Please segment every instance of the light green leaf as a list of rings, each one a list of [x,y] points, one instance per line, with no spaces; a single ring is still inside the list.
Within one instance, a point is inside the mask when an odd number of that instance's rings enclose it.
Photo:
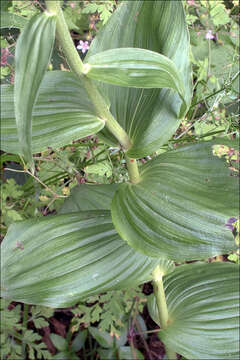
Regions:
[[[33,219],[17,223],[11,226],[1,245],[1,251],[2,259],[1,263],[2,277],[2,297],[26,303],[43,305],[51,307],[64,307],[74,304],[81,299],[109,290],[120,289],[137,285],[150,279],[152,270],[156,267],[158,259],[151,259],[135,251],[120,238],[113,227],[110,212],[101,210],[101,211],[82,212]]]
[[[117,188],[119,184],[105,184],[97,185],[83,184],[75,187],[71,190],[71,194],[62,207],[59,213],[67,213],[79,211],[98,210],[110,210],[112,199]]]
[[[174,62],[165,56],[152,51],[135,48],[122,48],[118,49],[114,49],[101,52],[89,57],[88,61],[85,65],[85,72],[86,76],[92,79],[115,85],[137,88],[144,88],[148,89],[155,88],[167,88],[175,90],[179,94],[181,98],[184,98],[184,84],[181,75],[178,71]]]
[[[104,27],[98,33],[91,45],[86,58],[86,63],[94,55],[107,50],[119,48],[134,47],[153,51],[163,55],[172,60],[183,77],[186,103],[189,107],[192,94],[192,86],[191,69],[189,57],[189,38],[182,1],[138,1],[123,1]],[[132,148],[128,152],[129,157],[141,158],[154,152],[172,136],[179,125],[179,113],[182,105],[182,101],[176,91],[168,89],[141,89],[129,88],[96,82],[100,89],[110,100],[112,113],[129,135],[133,144]],[[113,139],[105,129],[104,136],[109,142]]]
[[[27,19],[23,17],[16,14],[10,13],[6,11],[1,11],[1,18],[0,27],[1,29],[6,28],[14,28],[23,29],[27,22]]]
[[[94,109],[80,81],[71,72],[63,71],[48,71],[45,75],[41,84],[38,98],[33,110],[32,129],[32,147],[33,153],[44,151],[49,146],[54,148],[66,145],[73,141],[96,133],[103,128],[104,122],[97,117]],[[1,85],[1,149],[9,153],[22,154],[18,141],[14,110],[13,85]]]
[[[16,66],[14,88],[16,122],[18,130],[18,136],[22,152],[26,160],[30,163],[32,162],[32,117],[33,107],[36,101],[40,85],[50,60],[55,38],[56,18],[57,17],[48,15],[44,12],[31,18],[22,32],[17,41],[15,58]]]
[[[85,173],[94,174],[98,174],[96,175],[102,176],[107,175],[105,176],[110,177],[112,174],[112,167],[109,163],[108,161],[103,161],[96,164],[89,165],[84,168]]]
[[[217,141],[191,144],[163,154],[143,166],[140,176],[140,182],[136,185],[128,183],[120,184],[114,196],[112,204],[112,216],[114,225],[119,234],[128,244],[146,255],[164,257],[176,261],[181,261],[206,258],[230,252],[236,248],[232,233],[225,225],[230,217],[238,213],[239,204],[237,191],[238,178],[231,175],[224,158],[219,159],[213,152],[214,143],[223,144],[227,143],[234,147],[234,143],[223,139]],[[239,146],[236,141],[235,146]]]
[[[169,313],[169,326],[165,329],[160,331],[159,335],[164,344],[169,348],[189,359],[233,359],[239,360],[239,266],[234,264],[217,262],[213,263],[190,264],[177,267],[174,272],[164,277],[164,285],[166,293],[166,297]],[[156,302],[153,297],[148,307],[153,320],[158,323]]]

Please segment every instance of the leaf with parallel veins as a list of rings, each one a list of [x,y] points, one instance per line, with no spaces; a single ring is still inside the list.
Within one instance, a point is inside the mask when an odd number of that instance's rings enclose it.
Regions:
[[[32,130],[32,149],[33,153],[41,152],[47,149],[48,146],[55,148],[66,145],[75,140],[97,133],[104,127],[105,123],[97,115],[80,80],[76,78],[76,76],[70,72],[64,71],[48,71],[45,75],[41,84],[37,101],[33,109]],[[14,109],[13,85],[1,85],[1,149],[7,152],[17,154],[22,153],[18,140]]]
[[[127,245],[119,236],[114,229],[109,211],[99,211],[79,212],[28,220],[11,225],[8,232],[1,245],[2,297],[30,304],[36,304],[54,307],[67,307],[85,298],[108,290],[121,289],[145,282],[151,279],[151,273],[158,263],[159,259],[151,259],[137,252]]]
[[[169,315],[169,324],[167,328],[159,332],[159,337],[167,347],[189,359],[232,359],[237,360],[239,355],[239,266],[234,264],[217,262],[215,263],[197,263],[178,266],[172,273],[163,278]],[[148,300],[148,308],[150,315],[155,322],[159,324],[159,320],[155,297],[151,296]]]
[[[111,209],[114,226],[120,235],[129,245],[147,255],[152,256],[163,256],[175,261],[202,259],[228,253],[237,248],[232,234],[225,225],[230,217],[238,213],[239,202],[235,192],[239,179],[231,174],[224,159],[213,155],[214,144],[226,144],[228,140],[220,139],[215,141],[191,144],[163,154],[142,167],[139,183],[135,184],[128,183],[120,184],[114,196]],[[232,141],[230,146],[234,146]]]
[[[164,55],[174,62],[183,79],[184,85],[184,95],[188,107],[190,105],[192,93],[192,77],[189,56],[189,38],[182,1],[138,1],[123,1],[104,27],[98,33],[92,43],[85,59],[86,64],[92,56],[107,50],[126,47],[146,49]],[[139,158],[152,154],[173,135],[179,125],[179,113],[183,111],[181,98],[175,91],[167,89],[139,89],[122,87],[108,84],[98,84],[99,88],[110,100],[113,115],[130,136],[133,146],[128,152],[128,157]],[[111,135],[105,128],[103,133],[105,141],[113,142]]]

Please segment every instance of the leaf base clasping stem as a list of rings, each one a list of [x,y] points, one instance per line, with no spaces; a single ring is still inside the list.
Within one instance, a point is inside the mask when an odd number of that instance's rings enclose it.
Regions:
[[[162,277],[163,277],[163,275],[159,266],[158,266],[154,269],[153,274],[153,282],[154,294],[156,298],[157,307],[158,309],[159,319],[161,327],[163,330],[167,328],[168,324],[169,317],[168,312],[165,294]],[[169,360],[177,360],[177,356],[175,352],[168,348],[166,348],[166,352],[168,359]]]

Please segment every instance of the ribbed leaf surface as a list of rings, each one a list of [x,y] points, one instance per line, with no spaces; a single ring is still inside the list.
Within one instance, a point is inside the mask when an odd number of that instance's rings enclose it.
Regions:
[[[105,184],[95,185],[83,184],[77,186],[73,188],[69,197],[64,203],[59,213],[68,213],[77,211],[100,210],[110,210],[112,199],[117,188],[119,184]]]
[[[191,71],[189,59],[189,39],[182,2],[178,1],[123,1],[111,17],[105,27],[100,30],[92,43],[86,58],[86,63],[91,56],[106,50],[130,47],[146,49],[159,53],[166,56],[173,61],[181,74],[184,82],[186,103],[189,105],[191,97]],[[105,84],[101,84],[100,89],[109,97],[111,104],[111,111],[130,136],[133,146],[128,153],[129,156],[139,158],[148,155],[156,150],[172,136],[179,124],[178,116],[182,103],[181,99],[175,91],[167,89],[139,89],[127,88]],[[108,136],[105,130],[104,135]]]
[[[94,55],[88,58],[88,63],[85,64],[87,77],[107,83],[121,86],[139,88],[167,88],[175,90],[184,100],[184,84],[181,75],[178,71],[174,62],[165,56],[152,51],[135,48],[119,48],[105,51]]]
[[[41,152],[49,146],[54,148],[66,145],[73,141],[96,133],[103,128],[104,122],[97,117],[94,109],[80,81],[72,73],[64,71],[48,71],[45,75],[41,84],[38,98],[33,110],[32,129],[32,149],[33,153]],[[1,85],[1,149],[10,153],[21,153],[20,146],[18,140],[14,110],[13,85]]]
[[[227,168],[225,160],[213,155],[212,149],[214,142],[188,145],[173,151],[165,153],[142,167],[141,176],[141,181],[136,185],[125,183],[119,186],[114,196],[112,206],[112,216],[115,227],[122,238],[128,242],[130,246],[150,256],[163,256],[176,261],[181,261],[206,258],[221,254],[225,254],[236,248],[232,233],[225,225],[230,217],[238,214],[239,203],[237,190],[238,178],[231,175],[231,171]],[[219,139],[219,143],[225,143],[224,139]]]
[[[1,245],[2,296],[25,303],[45,305],[52,307],[64,307],[75,303],[79,300],[95,294],[108,290],[130,287],[150,279],[150,274],[157,263],[159,259],[151,259],[135,251],[120,239],[113,226],[109,211],[100,211],[67,214],[24,221],[11,226]]]
[[[23,155],[28,162],[32,162],[32,115],[33,107],[36,101],[42,79],[49,63],[55,38],[56,18],[55,16],[48,16],[45,12],[35,16],[28,22],[17,41],[15,57],[16,62],[16,66],[14,87],[15,109],[16,121],[18,132],[18,136]]]
[[[164,277],[164,284],[170,320],[169,325],[166,329],[160,331],[159,336],[165,345],[188,359],[239,359],[239,269],[238,265],[227,263],[206,263],[204,264],[190,264],[177,267],[174,272]],[[153,296],[151,301],[147,304],[152,318],[158,323],[158,316],[155,298]]]

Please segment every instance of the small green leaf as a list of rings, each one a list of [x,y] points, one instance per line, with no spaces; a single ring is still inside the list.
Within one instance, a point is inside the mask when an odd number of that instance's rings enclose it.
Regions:
[[[67,350],[68,346],[68,344],[65,338],[54,333],[52,333],[51,335],[50,333],[50,338],[52,342],[57,349],[61,351]]]
[[[20,16],[16,14],[10,13],[6,11],[1,11],[1,18],[0,27],[1,29],[8,28],[14,28],[23,29],[27,22],[27,19],[24,17]]]
[[[239,278],[240,270],[238,265],[224,262],[216,262],[214,263],[200,263],[183,265],[176,268],[174,272],[164,277],[164,286],[166,294],[166,298],[169,314],[169,324],[167,328],[160,331],[159,336],[165,345],[174,351],[182,355],[188,359],[239,359]],[[157,308],[154,296],[148,305],[151,316],[158,324]]]
[[[82,184],[73,188],[69,197],[64,203],[64,204],[58,213],[67,213],[79,211],[98,210],[110,210],[112,199],[117,188],[119,184],[106,184],[96,185],[86,184]]]
[[[143,355],[139,350],[135,348],[133,349],[129,346],[121,346],[118,351],[119,359],[122,360],[131,360],[137,358],[139,360],[144,360],[144,356]]]
[[[36,101],[39,92],[39,88],[50,59],[55,38],[56,17],[48,15],[44,12],[31,18],[18,38],[16,48],[16,67],[14,88],[15,106],[16,121],[18,130],[18,135],[23,154],[26,159],[29,163],[32,163],[32,117],[33,107]]]
[[[47,321],[41,317],[34,319],[33,320],[34,326],[38,329],[45,327],[49,325]]]
[[[101,346],[105,348],[112,348],[114,343],[113,342],[113,337],[105,331],[101,331],[97,328],[93,327],[88,327],[88,329],[90,333],[93,337],[99,344]]]
[[[105,176],[110,177],[112,174],[112,167],[109,163],[108,161],[103,161],[96,164],[93,164],[85,167],[84,169],[85,173],[94,174],[98,174],[96,175],[102,176],[107,175]]]
[[[72,343],[71,347],[73,351],[77,352],[84,346],[87,336],[87,330],[84,330],[80,331],[74,339]]]

